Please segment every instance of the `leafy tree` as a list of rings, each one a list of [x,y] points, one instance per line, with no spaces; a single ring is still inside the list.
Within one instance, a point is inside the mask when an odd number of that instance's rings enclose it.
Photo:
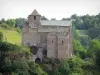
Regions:
[[[68,75],[69,74],[69,70],[70,70],[68,62],[66,60],[62,60],[59,68],[60,75]]]
[[[86,52],[85,54],[85,49],[84,48],[79,41],[74,39],[73,42],[73,48],[75,55],[81,58],[85,58]]]
[[[75,14],[74,13],[71,17],[71,19],[75,19],[73,20],[77,19],[77,15]]]
[[[84,49],[84,48],[79,41],[74,39],[73,42],[73,48],[75,51],[75,52],[79,51],[83,51]]]
[[[56,20],[56,18],[51,18],[51,20]]]
[[[99,68],[100,70],[100,50],[96,52],[96,58],[95,61],[96,59],[96,64]]]
[[[79,40],[79,36],[76,32],[76,28],[73,24],[72,27],[72,35],[73,39],[75,39]]]
[[[62,18],[62,20],[72,20],[69,18]]]
[[[30,75],[47,75],[47,73],[43,71],[39,65],[33,62],[30,62],[28,63],[30,68],[29,71]]]
[[[22,28],[22,27],[26,21],[26,19],[24,18],[16,18],[15,21],[15,27],[19,27]]]
[[[0,22],[0,24],[5,23],[6,22],[4,18],[2,18]]]
[[[19,34],[20,33],[22,32],[20,28],[18,27],[17,26],[16,30]]]
[[[88,30],[88,35],[93,39],[99,36],[100,34],[100,29],[98,28],[92,28]]]
[[[6,60],[8,51],[20,50],[18,49],[20,48],[16,45],[10,43],[4,42],[0,42],[0,72],[4,73],[4,74],[8,75],[9,72],[11,72],[11,61],[8,61]]]
[[[82,46],[85,46],[83,47],[87,49],[89,44],[90,44],[91,40],[89,36],[80,36],[79,41],[80,39],[80,44],[81,42]]]
[[[55,69],[55,74],[53,75],[84,75],[84,72],[82,66],[84,65],[84,61],[78,57],[74,56],[72,59],[66,60],[61,60],[59,67],[60,68]]]
[[[96,54],[99,50],[100,52],[100,41],[96,40],[92,40],[91,45],[90,43],[87,53],[88,51],[88,56],[92,58],[94,61],[95,63]]]
[[[84,61],[78,57],[74,56],[72,59],[68,60],[69,68],[70,68],[69,73],[69,75],[75,75],[73,74],[79,75],[83,75],[83,71],[82,67],[84,63]]]
[[[80,18],[76,18],[75,22],[74,20],[73,23],[77,29],[81,29],[81,28],[83,22]]]
[[[4,23],[2,23],[1,25],[0,23],[0,27],[5,28],[9,28],[8,24]]]
[[[41,20],[48,20],[45,16],[41,16]]]
[[[15,20],[13,19],[9,19],[5,22],[10,26],[8,27],[15,27]]]

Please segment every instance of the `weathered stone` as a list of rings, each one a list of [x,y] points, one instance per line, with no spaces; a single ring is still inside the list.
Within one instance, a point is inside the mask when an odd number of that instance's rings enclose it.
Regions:
[[[72,42],[72,33],[71,20],[70,22],[68,21],[57,21],[59,20],[51,21],[43,21],[42,22],[41,17],[37,11],[35,9],[34,13],[35,11],[35,14],[29,15],[28,18],[28,23],[25,24],[22,29],[22,44],[25,45],[37,47],[38,50],[36,51],[38,52],[33,52],[36,50],[32,49],[34,50],[31,52],[37,53],[33,56],[36,56],[33,58],[37,59],[35,58],[40,58],[42,61],[43,57],[44,59],[43,50],[47,50],[46,53],[48,58],[63,59],[67,58],[71,58],[73,53]],[[48,25],[45,25],[46,24]]]

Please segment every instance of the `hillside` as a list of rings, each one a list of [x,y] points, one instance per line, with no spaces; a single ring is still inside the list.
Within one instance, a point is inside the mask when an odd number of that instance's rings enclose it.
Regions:
[[[3,32],[3,40],[14,44],[20,45],[21,43],[21,33],[19,33],[15,30],[17,29],[6,29],[0,28],[0,32]]]
[[[77,34],[80,36],[89,36],[87,34],[87,30],[76,30]]]

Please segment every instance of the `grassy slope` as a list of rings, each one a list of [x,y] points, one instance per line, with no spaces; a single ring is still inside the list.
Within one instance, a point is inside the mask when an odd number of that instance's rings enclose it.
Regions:
[[[0,32],[3,32],[3,37],[4,41],[5,41],[15,44],[20,45],[21,43],[21,33],[18,33],[16,30],[12,29],[6,29],[0,28]]]
[[[77,34],[80,36],[89,36],[87,34],[87,30],[76,30]]]

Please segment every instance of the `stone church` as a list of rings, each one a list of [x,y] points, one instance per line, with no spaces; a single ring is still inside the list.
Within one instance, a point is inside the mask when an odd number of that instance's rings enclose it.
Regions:
[[[46,57],[49,58],[60,59],[71,58],[73,54],[72,41],[72,23],[70,19],[70,21],[68,20],[41,20],[41,16],[36,10],[36,8],[28,17],[28,21],[23,25],[22,32],[22,44],[24,45],[33,46],[35,51],[36,48],[37,50],[36,54],[34,54],[34,59],[39,58],[42,60],[42,59]]]

